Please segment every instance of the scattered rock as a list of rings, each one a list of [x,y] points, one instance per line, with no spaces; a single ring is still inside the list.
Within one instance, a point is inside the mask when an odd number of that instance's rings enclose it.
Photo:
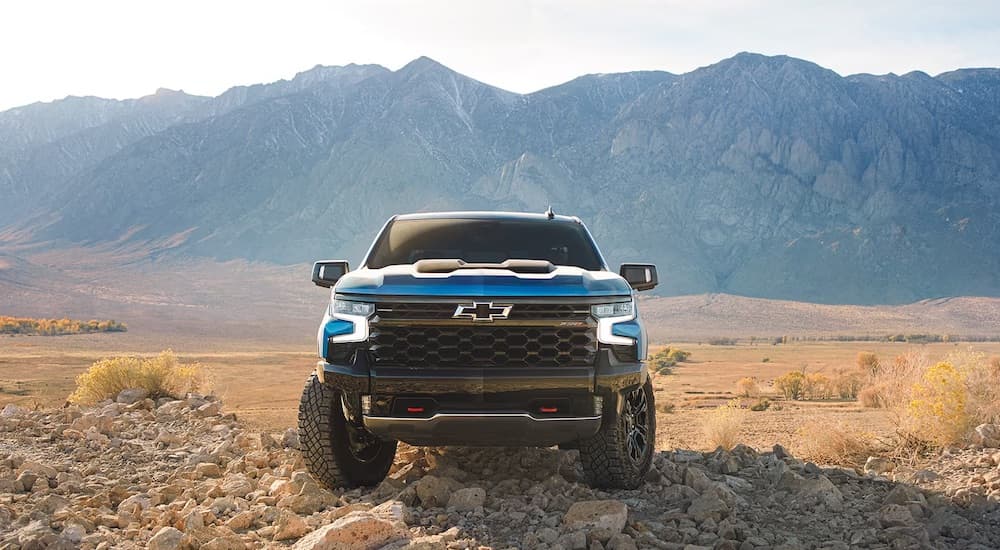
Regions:
[[[275,526],[274,540],[279,541],[293,539],[298,539],[311,530],[303,519],[290,510],[284,509],[280,513]]]
[[[586,529],[597,539],[603,542],[609,540],[612,536],[621,532],[626,523],[628,515],[628,508],[623,502],[614,500],[579,501],[571,505],[563,519],[564,526],[569,530]]]
[[[122,404],[131,405],[143,400],[148,396],[148,391],[142,388],[132,388],[123,390],[116,396],[115,401]]]
[[[482,488],[476,487],[465,488],[460,489],[451,494],[447,505],[448,509],[462,512],[475,510],[478,507],[482,507],[485,502],[486,496],[486,492]]]
[[[895,468],[895,464],[889,459],[881,457],[869,456],[864,465],[864,470],[866,474],[883,475],[892,472]]]
[[[300,539],[292,548],[298,550],[372,550],[405,536],[404,526],[374,516],[366,512],[355,512],[336,520],[333,524],[322,527]]]
[[[418,480],[414,486],[417,497],[424,507],[442,507],[446,505],[451,497],[452,492],[457,488],[458,484],[456,481],[448,478],[443,478],[432,475],[428,475]]]
[[[293,429],[276,438],[246,429],[213,398],[191,394],[180,400],[129,397],[88,408],[71,405],[59,410],[9,410],[0,423],[0,548],[204,548],[216,550],[268,547],[426,549],[491,547],[578,550],[627,550],[643,548],[736,550],[818,548],[1000,548],[1000,451],[983,447],[953,448],[914,469],[869,463],[871,475],[803,462],[779,448],[761,454],[745,446],[705,453],[684,450],[657,453],[647,483],[631,491],[602,491],[583,485],[576,451],[545,449],[420,449],[401,444],[391,476],[377,487],[327,491],[305,471],[300,454],[291,449]],[[993,428],[981,428],[981,440],[989,443]]]
[[[720,498],[715,493],[707,492],[693,500],[686,513],[695,521],[700,523],[710,519],[718,521],[727,515],[729,511],[729,506]]]
[[[184,538],[184,533],[173,527],[168,526],[159,529],[148,542],[148,550],[175,550],[179,549]]]
[[[282,437],[282,444],[285,448],[298,449],[300,444],[299,437],[297,430],[293,428],[288,428],[284,433]]]
[[[0,417],[5,418],[12,418],[21,414],[25,411],[24,409],[15,405],[11,403],[6,405],[0,412]]]
[[[973,438],[974,443],[986,448],[1000,448],[1000,425],[990,424],[982,424],[975,427]]]

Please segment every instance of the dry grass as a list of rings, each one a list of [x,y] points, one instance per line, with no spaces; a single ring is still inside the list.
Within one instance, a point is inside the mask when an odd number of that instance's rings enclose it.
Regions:
[[[864,384],[865,380],[865,376],[859,371],[852,371],[843,368],[839,368],[834,370],[834,374],[831,380],[831,388],[835,395],[843,399],[856,399]]]
[[[152,358],[145,358],[130,356],[113,357],[95,362],[87,371],[79,375],[76,380],[76,390],[68,397],[71,402],[92,404],[108,399],[112,399],[125,389],[144,389],[150,398],[171,397],[182,397],[185,393],[199,390],[204,384],[204,376],[199,364],[186,365],[180,364],[172,351],[168,350]]]
[[[859,352],[856,362],[858,369],[873,376],[879,369],[880,362],[876,353],[868,351],[863,352]]]
[[[739,441],[740,432],[746,416],[746,410],[740,408],[738,403],[734,400],[713,410],[705,419],[703,425],[704,436],[711,447],[720,448],[731,450]]]
[[[796,454],[814,462],[822,464],[833,464],[844,465],[856,468],[863,466],[867,458],[877,453],[879,448],[874,434],[859,429],[842,423],[833,423],[812,421],[802,426],[798,431],[800,443],[796,450]]]
[[[736,383],[736,393],[739,397],[750,398],[756,398],[760,396],[762,392],[757,377],[743,377]]]

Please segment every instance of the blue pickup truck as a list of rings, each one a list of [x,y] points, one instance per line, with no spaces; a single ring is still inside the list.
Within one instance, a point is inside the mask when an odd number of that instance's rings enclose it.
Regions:
[[[655,265],[623,264],[617,274],[609,269],[587,228],[578,218],[552,214],[551,209],[543,214],[488,212],[421,213],[392,217],[383,227],[359,268],[351,272],[346,261],[319,261],[313,266],[312,281],[331,290],[331,299],[318,332],[319,363],[303,390],[298,417],[301,450],[311,474],[330,488],[377,484],[388,474],[399,440],[413,445],[512,446],[555,446],[578,449],[589,484],[607,488],[636,488],[649,470],[655,445],[655,409],[651,384],[645,365],[646,339],[634,292],[651,289],[658,283]]]

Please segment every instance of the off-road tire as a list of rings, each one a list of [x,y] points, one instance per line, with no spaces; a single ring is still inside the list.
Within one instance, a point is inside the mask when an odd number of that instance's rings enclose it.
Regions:
[[[585,476],[590,485],[597,488],[612,489],[635,489],[643,483],[652,463],[655,446],[655,407],[651,379],[648,380],[639,388],[645,395],[647,405],[646,422],[648,436],[644,452],[638,462],[629,457],[627,424],[624,415],[616,415],[614,422],[604,422],[596,435],[579,441],[579,453]],[[620,397],[623,401],[629,393],[627,389]]]
[[[340,393],[324,384],[313,373],[306,383],[300,402],[298,416],[298,430],[300,442],[300,450],[307,468],[314,478],[329,489],[353,487],[378,484],[385,478],[394,460],[397,442],[381,440],[377,454],[369,461],[360,461],[351,453],[347,424],[342,407]]]

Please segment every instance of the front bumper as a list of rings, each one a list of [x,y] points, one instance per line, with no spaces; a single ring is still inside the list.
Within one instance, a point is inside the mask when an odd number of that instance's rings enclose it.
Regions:
[[[644,383],[648,375],[642,362],[618,362],[609,350],[601,350],[594,365],[586,367],[439,368],[432,365],[417,368],[369,366],[366,361],[338,364],[320,361],[317,366],[317,375],[323,383],[343,392],[371,396],[371,409],[362,417],[366,428],[378,436],[418,445],[523,446],[550,446],[593,436],[600,428],[602,420],[615,420],[619,411],[621,391]],[[409,415],[393,405],[394,401],[421,398],[436,404],[424,414]],[[531,405],[538,401],[560,401],[563,406],[557,416],[541,415]],[[604,401],[600,415],[592,408],[597,396]]]
[[[413,445],[516,446],[551,446],[593,436],[600,428],[602,416],[563,418],[540,418],[527,413],[456,413],[438,413],[425,418],[389,417],[381,416],[364,416],[364,424],[367,429],[380,437],[403,441]]]

